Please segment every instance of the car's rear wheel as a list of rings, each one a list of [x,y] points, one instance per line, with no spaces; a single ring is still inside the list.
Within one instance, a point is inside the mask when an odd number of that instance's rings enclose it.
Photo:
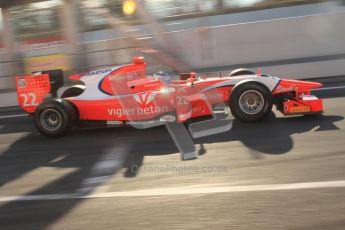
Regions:
[[[231,111],[235,118],[239,119],[246,122],[255,122],[261,120],[268,115],[272,108],[272,97],[270,91],[264,86],[258,83],[253,82],[249,82],[235,87],[231,94],[230,103],[230,107]]]
[[[34,122],[37,129],[42,135],[49,137],[58,137],[62,136],[66,134],[73,128],[76,123],[77,116],[75,110],[71,104],[67,101],[62,99],[55,99],[43,102],[37,109],[34,115]]]

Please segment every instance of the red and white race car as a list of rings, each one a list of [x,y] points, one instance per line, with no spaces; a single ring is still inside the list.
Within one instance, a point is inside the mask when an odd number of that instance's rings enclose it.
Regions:
[[[321,83],[282,79],[270,76],[258,74],[246,69],[239,69],[234,71],[227,76],[199,76],[195,73],[186,73],[180,74],[179,79],[173,79],[172,74],[162,71],[150,74],[142,57],[133,58],[133,63],[116,67],[112,67],[70,76],[70,78],[82,82],[82,85],[75,85],[68,88],[58,98],[56,91],[61,86],[62,78],[51,72],[47,74],[36,74],[28,76],[16,76],[16,85],[19,103],[22,109],[33,114],[36,127],[41,134],[50,137],[62,136],[79,124],[86,124],[96,122],[108,125],[123,126],[155,121],[172,122],[184,122],[193,118],[202,117],[212,115],[213,108],[219,104],[225,104],[229,106],[234,117],[246,122],[255,122],[264,118],[272,110],[272,105],[276,105],[277,109],[285,115],[319,113],[323,112],[322,100],[311,95],[311,89],[321,87]]]

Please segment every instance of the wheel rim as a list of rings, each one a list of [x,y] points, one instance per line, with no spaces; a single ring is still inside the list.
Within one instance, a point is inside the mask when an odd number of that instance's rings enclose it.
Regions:
[[[259,113],[263,108],[264,106],[264,99],[263,95],[259,92],[255,90],[250,90],[245,92],[240,96],[239,103],[240,108],[244,113],[252,115],[255,114]]]
[[[55,131],[60,128],[60,127],[62,123],[62,119],[61,115],[57,110],[53,109],[48,109],[43,112],[42,113],[40,118],[43,128],[49,131]]]

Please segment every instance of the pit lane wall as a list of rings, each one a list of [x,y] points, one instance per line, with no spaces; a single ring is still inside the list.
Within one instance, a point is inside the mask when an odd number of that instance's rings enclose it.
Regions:
[[[185,49],[183,45],[181,49],[182,55],[189,64],[195,68],[230,66],[238,67],[236,66],[262,67],[265,72],[278,76],[296,78],[313,78],[331,76],[344,75],[345,71],[345,12],[335,12],[323,14],[281,19],[216,27],[205,29],[174,33],[174,38],[181,44],[189,44]]]
[[[229,71],[234,68],[243,67],[255,68],[260,67],[262,72],[267,74],[296,79],[303,79],[345,75],[345,22],[345,11],[340,11],[314,15],[253,22],[205,28],[197,28],[189,30],[170,32],[163,35],[173,38],[176,43],[174,49],[178,51],[179,57],[189,64],[191,68],[206,72],[217,70]],[[104,66],[116,63],[120,64],[128,62],[133,56],[141,55],[135,47],[128,43],[127,39],[115,39],[111,40],[101,41],[80,44],[83,50],[83,54],[74,54],[69,56],[75,72],[82,71],[89,67]],[[7,90],[14,89],[14,77],[0,77],[0,107],[16,105],[16,99],[14,93]],[[23,53],[23,58],[64,53],[64,46],[59,47],[28,50]],[[0,66],[0,76],[15,76],[18,63],[11,61],[5,61]],[[0,61],[5,60],[0,54]]]

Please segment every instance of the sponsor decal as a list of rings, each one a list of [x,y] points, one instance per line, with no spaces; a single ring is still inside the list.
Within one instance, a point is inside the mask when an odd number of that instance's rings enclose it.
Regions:
[[[123,122],[121,121],[106,121],[107,125],[122,125]]]
[[[297,91],[298,87],[294,85],[292,85],[289,87],[278,86],[276,89],[276,92],[279,93],[289,92],[293,91]]]
[[[154,99],[156,95],[157,94],[142,93],[144,94],[134,94],[133,97],[140,105],[145,106],[151,103]]]
[[[126,124],[129,125],[134,125],[132,126],[141,125],[150,125],[158,123],[160,123],[160,121],[158,120],[146,120],[142,121],[127,121]]]
[[[65,71],[70,69],[68,56],[61,54],[57,55],[52,55],[35,57],[25,58],[24,61],[25,74],[30,74],[34,72],[37,72],[47,70],[61,69],[61,70]]]
[[[107,74],[113,71],[112,70],[111,68],[110,68],[106,68],[108,69],[102,69],[93,71],[83,74],[81,74],[81,77],[85,77],[90,76],[102,74]]]
[[[176,117],[172,115],[165,115],[161,117],[160,120],[160,121],[164,122],[168,122],[171,123],[176,121]]]
[[[159,114],[168,112],[168,107],[166,106],[152,106],[151,104],[151,106],[144,108],[142,108],[138,106],[134,108],[117,108],[107,109],[108,114],[111,116],[115,116],[121,118],[119,117],[126,116],[130,116],[128,117],[135,116],[146,115]]]
[[[214,100],[223,99],[224,97],[224,93],[222,92],[218,92],[214,93],[202,94],[201,97],[203,100]]]
[[[25,88],[26,86],[26,80],[24,79],[19,79],[17,84],[19,88]]]
[[[310,112],[310,107],[308,106],[300,106],[296,107],[292,107],[291,110],[292,113],[299,113]]]

